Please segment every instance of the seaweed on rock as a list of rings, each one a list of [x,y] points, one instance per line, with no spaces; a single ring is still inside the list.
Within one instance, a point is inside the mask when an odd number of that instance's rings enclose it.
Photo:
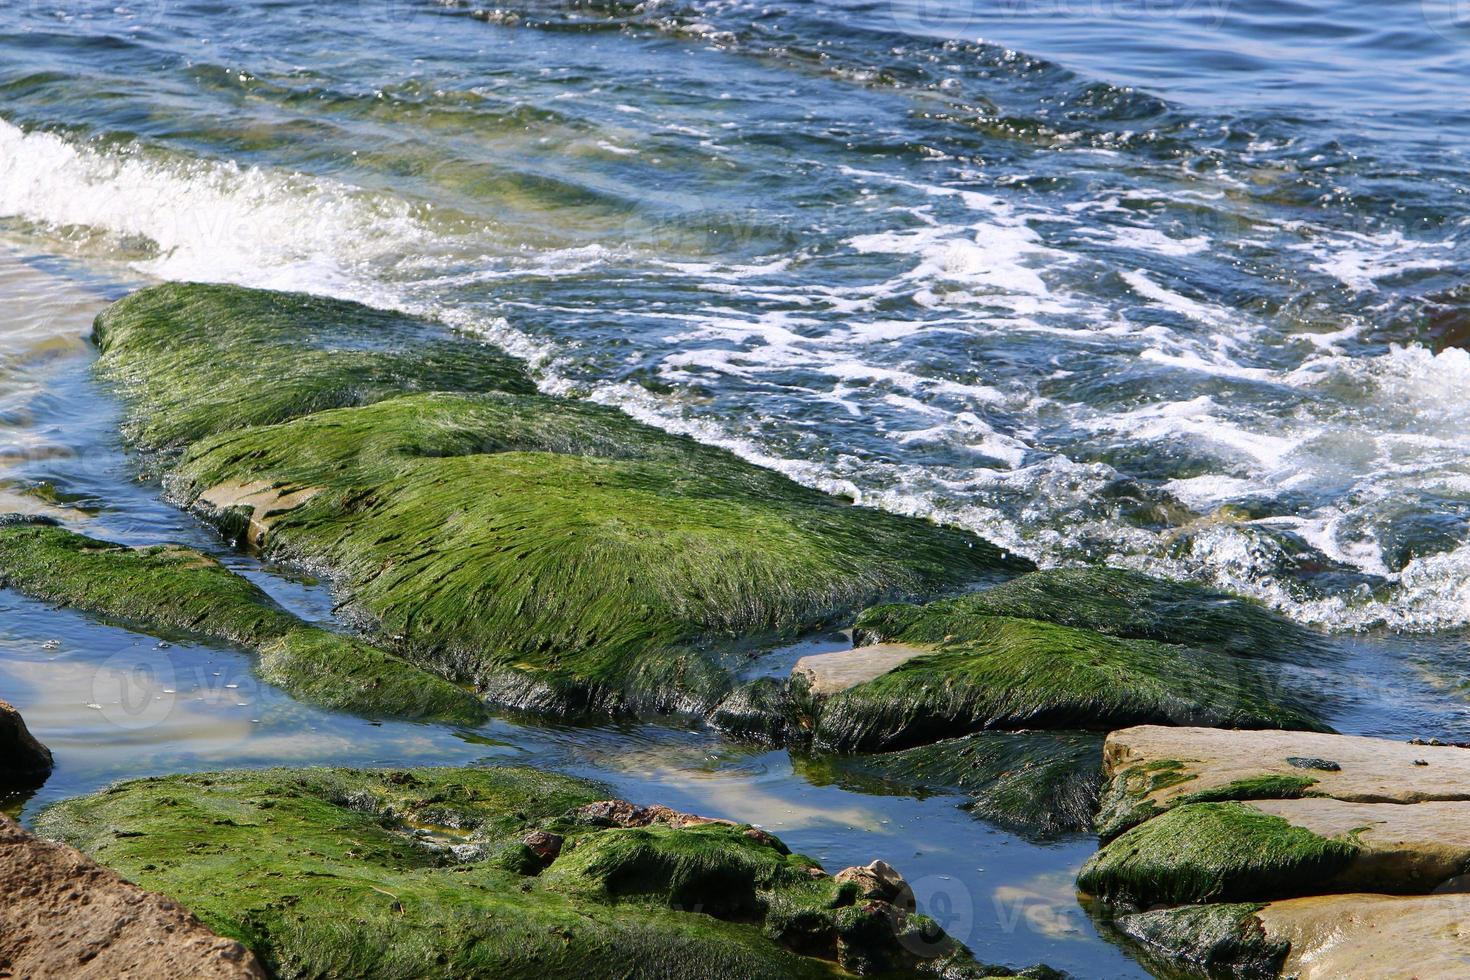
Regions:
[[[1208,725],[1222,727],[1327,730],[1307,709],[1279,691],[1248,661],[1216,652],[1146,640],[1125,639],[1039,621],[1001,617],[965,617],[957,623],[943,607],[932,616],[925,605],[892,637],[900,642],[931,645],[931,652],[908,660],[886,674],[834,695],[823,704],[815,729],[816,745],[839,750],[872,750],[911,746],[982,729],[1075,728],[1102,730],[1144,723]]]
[[[1309,893],[1345,869],[1362,848],[1352,839],[1327,838],[1239,802],[1185,804],[1174,808],[1118,836],[1091,858],[1078,875],[1078,888],[1110,905],[1132,908],[1207,902],[1265,901]]]
[[[104,311],[96,327],[103,375],[116,380],[132,411],[131,439],[142,448],[190,443],[167,483],[179,501],[252,546],[329,573],[349,613],[404,656],[511,706],[561,713],[712,708],[731,685],[727,664],[743,650],[797,636],[882,599],[931,593],[1030,566],[965,532],[850,505],[716,449],[651,428],[601,406],[523,393],[521,376],[462,369],[450,354],[403,349],[379,372],[373,340],[399,337],[402,317],[384,327],[372,312],[299,296],[177,283],[140,291]],[[373,354],[342,376],[337,351],[320,358],[343,330]],[[259,407],[238,408],[276,367],[289,367],[288,380]],[[185,342],[190,354],[178,362],[173,349]]]
[[[80,535],[44,519],[13,518],[0,523],[0,585],[54,604],[69,606],[156,634],[178,632],[245,646],[259,651],[261,677],[299,698],[324,706],[374,716],[475,723],[487,718],[487,709],[473,694],[362,641],[313,626],[282,609],[255,585],[198,551],[178,545],[133,548]]]
[[[302,769],[209,773],[134,781],[48,808],[37,821],[41,832],[67,840],[146,887],[186,903],[208,926],[253,948],[276,976],[551,977],[589,976],[828,977],[878,966],[895,974],[973,977],[992,974],[928,920],[874,903],[857,904],[856,889],[830,878],[810,859],[789,853],[776,839],[751,828],[601,801],[608,791],[600,784],[520,767],[386,771]],[[497,855],[554,837],[560,845],[548,862],[508,863]],[[646,817],[636,825],[586,818],[587,811],[616,812],[619,807]],[[852,916],[888,916],[881,930],[855,930]]]

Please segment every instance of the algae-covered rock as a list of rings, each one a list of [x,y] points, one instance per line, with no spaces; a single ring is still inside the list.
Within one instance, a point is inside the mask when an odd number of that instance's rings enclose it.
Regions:
[[[1350,865],[1363,847],[1351,834],[1327,837],[1244,802],[1184,804],[1129,830],[1103,847],[1082,869],[1078,877],[1078,888],[1110,905],[1135,908],[1205,902],[1261,901],[1309,893],[1322,887]]]
[[[795,758],[796,767],[806,778],[820,783],[837,782],[863,792],[933,793],[952,792],[966,796],[965,808],[975,817],[1025,836],[1041,838],[1084,831],[1091,826],[1100,786],[1101,738],[1094,733],[1062,731],[1058,732],[985,732],[894,752],[849,755],[831,754]]]
[[[1278,976],[1292,945],[1288,941],[1268,937],[1256,914],[1264,907],[1261,903],[1235,903],[1231,904],[1199,905],[1153,910],[1122,916],[1113,923],[1115,928],[1143,947],[1146,959],[1158,959],[1176,969],[1182,965],[1192,972],[1211,977],[1238,977],[1244,980],[1269,980]]]
[[[177,499],[246,544],[329,573],[351,612],[406,657],[511,705],[553,711],[712,708],[730,685],[725,656],[795,636],[887,597],[922,595],[1028,566],[969,534],[917,520],[854,507],[716,449],[642,425],[609,408],[528,394],[520,376],[459,364],[452,347],[424,348],[401,340],[410,327],[354,306],[228,287],[173,285],[140,291],[103,312],[96,327],[102,376],[117,380],[133,415],[129,435],[140,448],[189,443],[168,484]],[[288,365],[290,381],[257,410],[209,395],[218,385],[237,394],[273,384],[270,365]],[[336,344],[356,351],[339,372]],[[466,358],[490,356],[465,340]],[[173,356],[182,337],[190,352],[181,362]],[[395,355],[379,369],[380,343]]]
[[[259,652],[261,677],[299,698],[328,707],[372,715],[471,723],[483,720],[488,712],[473,694],[362,641],[310,625],[281,608],[252,583],[196,550],[176,545],[132,548],[76,534],[44,518],[0,522],[0,584],[41,600],[86,611],[148,632],[181,633],[243,645]]]
[[[180,447],[206,435],[250,425],[273,423],[324,409],[368,404],[411,391],[534,392],[535,386],[517,362],[488,346],[477,344],[426,321],[341,300],[215,284],[171,283],[137,291],[98,316],[92,337],[102,352],[98,373],[118,386],[130,408],[125,434],[136,447],[153,450]]]
[[[752,828],[608,800],[600,784],[520,768],[377,771],[308,769],[228,772],[138,780],[47,809],[38,821],[41,832],[65,839],[134,880],[189,905],[209,927],[249,945],[276,976],[533,977],[816,977],[874,969],[961,977],[981,975],[981,968],[931,921],[880,901],[859,904],[856,885],[838,883],[815,864]],[[505,860],[507,853],[554,835],[560,843],[528,863]]]
[[[912,645],[928,645],[931,653],[906,660],[889,672],[825,700],[815,726],[816,744],[840,750],[872,750],[911,746],[984,729],[1057,728],[1105,729],[1148,722],[1246,728],[1324,729],[1305,706],[1279,690],[1249,661],[1218,652],[1148,640],[1112,637],[1097,632],[1033,620],[954,613],[951,601],[910,608],[902,625],[882,638]]]
[[[915,642],[940,642],[946,635],[981,629],[983,620],[995,616],[1039,620],[1122,638],[1154,640],[1247,656],[1275,658],[1289,654],[1298,658],[1318,646],[1312,633],[1252,601],[1191,583],[1162,579],[1120,568],[1072,568],[1035,571],[988,589],[918,607],[907,605],[880,606],[865,611],[855,626],[860,643],[906,637]]]

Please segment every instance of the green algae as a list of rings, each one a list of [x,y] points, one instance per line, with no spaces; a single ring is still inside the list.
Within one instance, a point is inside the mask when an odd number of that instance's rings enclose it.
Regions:
[[[1279,975],[1290,948],[1289,941],[1268,939],[1256,914],[1265,906],[1258,903],[1232,903],[1153,910],[1124,916],[1112,922],[1114,927],[1142,947],[1146,957],[1174,971],[1183,963],[1191,972],[1213,977],[1225,976],[1247,980],[1271,980]]]
[[[1106,842],[1128,829],[1174,806],[1193,803],[1301,798],[1318,782],[1312,777],[1289,774],[1266,774],[1238,779],[1223,785],[1180,794],[1160,803],[1151,798],[1156,791],[1195,780],[1199,777],[1180,760],[1155,760],[1128,767],[1116,773],[1104,788],[1097,812],[1095,827],[1100,838]]]
[[[1276,899],[1309,893],[1348,866],[1361,847],[1355,841],[1323,837],[1238,802],[1185,804],[1174,808],[1119,835],[1090,859],[1078,875],[1078,888],[1110,905],[1139,908],[1161,905]]]
[[[1039,620],[1118,637],[1185,645],[1243,656],[1276,657],[1308,651],[1318,646],[1311,633],[1252,601],[1195,584],[1152,577],[1132,570],[1113,568],[1073,568],[1036,571],[985,590],[916,607],[902,604],[875,607],[864,612],[855,627],[865,641],[887,641],[904,637],[910,642],[941,642],[945,637],[982,628],[984,620],[995,616]]]
[[[38,819],[39,832],[68,841],[143,886],[180,900],[212,928],[253,948],[275,976],[496,977],[602,976],[655,977],[827,977],[841,974],[842,946],[910,976],[918,971],[965,978],[986,972],[922,916],[899,916],[886,935],[853,938],[844,933],[855,895],[803,858],[749,827],[719,824],[606,827],[579,817],[578,809],[608,796],[600,784],[519,767],[382,771],[308,769],[222,772],[138,780],[48,808]],[[525,874],[492,857],[538,832],[561,837],[560,855]],[[812,934],[826,933],[822,959],[796,952],[794,923],[805,921]],[[907,930],[922,930],[934,958],[897,960]]]
[[[1279,691],[1248,661],[1220,653],[1146,640],[1125,639],[1043,622],[1001,617],[970,617],[955,625],[942,610],[937,619],[959,630],[936,635],[934,623],[922,615],[893,638],[903,643],[934,644],[933,652],[913,658],[888,673],[830,697],[824,704],[814,732],[817,745],[840,750],[865,750],[911,746],[984,729],[1069,728],[1105,730],[1147,723],[1222,727],[1328,730],[1307,711]]]
[[[330,575],[350,616],[402,656],[514,707],[560,713],[711,709],[731,685],[727,666],[738,654],[831,624],[876,601],[935,593],[1030,567],[966,533],[854,506],[710,447],[651,428],[605,407],[530,394],[522,375],[479,363],[491,354],[465,340],[435,348],[420,337],[431,326],[347,304],[227,287],[175,284],[136,292],[98,317],[99,372],[116,383],[132,414],[126,433],[137,448],[186,447],[166,482],[173,497],[246,545]],[[281,503],[231,502],[263,492]],[[249,406],[259,387],[272,392]]]
[[[850,755],[792,756],[795,767],[805,778],[820,785],[834,782],[858,791],[915,794],[958,793],[968,797],[965,808],[977,818],[1028,837],[1043,839],[1090,829],[1101,782],[1101,737],[1093,732],[987,732],[892,752]]]
[[[299,698],[322,706],[375,716],[473,723],[486,719],[487,709],[472,694],[366,643],[307,624],[274,603],[261,589],[200,552],[173,544],[134,549],[74,533],[44,519],[11,518],[0,522],[0,584],[43,601],[75,608],[154,634],[185,634],[249,647],[260,653],[260,676]]]
[[[274,517],[266,547],[272,556],[322,566],[358,615],[411,659],[483,688],[511,705],[559,711],[710,707],[729,684],[719,653],[796,637],[881,594],[922,592],[981,576],[1000,560],[997,552],[957,532],[850,506],[681,437],[659,433],[605,408],[536,397],[431,394],[411,396],[218,436],[192,446],[171,486],[194,504],[213,486],[263,484],[320,490],[302,505]],[[206,505],[195,509],[224,525],[225,517]]]
[[[324,409],[368,404],[414,390],[532,392],[536,388],[516,361],[493,349],[453,335],[426,321],[341,300],[215,284],[169,283],[137,291],[104,310],[96,319],[93,338],[101,352],[97,373],[117,386],[131,410],[124,430],[132,445],[151,450],[178,448],[203,436],[244,426],[273,423]]]

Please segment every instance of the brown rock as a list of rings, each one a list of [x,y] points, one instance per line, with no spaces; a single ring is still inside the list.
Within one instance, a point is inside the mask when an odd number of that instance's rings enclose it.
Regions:
[[[850,867],[837,873],[834,878],[839,884],[854,883],[860,888],[862,899],[887,903],[905,911],[914,911],[916,907],[912,891],[900,873],[885,861],[876,860],[866,866]]]
[[[1350,977],[1354,980],[1439,980],[1470,976],[1470,893],[1406,897],[1363,894],[1347,894],[1295,899],[1270,903],[1255,914],[1269,940],[1285,940],[1292,944],[1281,974],[1304,980],[1335,980]]]
[[[0,966],[7,977],[66,977],[72,980],[110,980],[121,977],[154,980],[191,980],[195,978],[265,978],[265,974],[253,953],[237,942],[216,935],[170,898],[144,891],[70,847],[35,838],[6,817],[0,815]]]
[[[564,841],[560,835],[538,830],[530,833],[523,839],[523,843],[543,862],[548,864],[554,861],[560,854]]]
[[[570,812],[571,818],[580,822],[610,827],[644,827],[657,823],[677,829],[688,827],[713,824],[736,826],[732,821],[684,813],[663,805],[639,806],[624,800],[607,800],[581,805]]]
[[[50,751],[31,735],[18,711],[7,702],[0,700],[0,787],[40,785],[50,775],[53,763]]]
[[[824,697],[832,695],[885,674],[907,661],[933,651],[917,647],[890,643],[880,643],[839,652],[801,657],[792,669],[792,676],[806,679],[809,691],[815,696]]]

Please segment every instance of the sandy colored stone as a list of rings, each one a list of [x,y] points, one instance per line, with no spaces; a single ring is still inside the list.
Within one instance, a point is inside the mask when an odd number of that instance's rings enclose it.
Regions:
[[[844,869],[835,875],[837,883],[854,883],[860,890],[861,897],[865,900],[883,901],[910,912],[915,910],[915,899],[911,888],[899,872],[885,861],[876,860],[865,866],[855,866]]]
[[[1416,745],[1389,739],[1289,731],[1235,731],[1207,728],[1140,726],[1112,732],[1104,743],[1104,772],[1108,778],[1138,765],[1171,760],[1185,764],[1179,775],[1195,777],[1176,781],[1147,793],[1147,799],[1163,810],[1181,796],[1227,785],[1238,780],[1270,775],[1303,776],[1316,780],[1309,792],[1346,801],[1372,803],[1409,803],[1470,800],[1470,749],[1447,746]],[[1338,771],[1291,765],[1287,758],[1324,760],[1339,765]]]
[[[199,501],[219,511],[239,507],[248,507],[251,511],[246,539],[248,546],[255,549],[263,547],[270,527],[285,514],[306,502],[320,492],[320,488],[298,488],[280,487],[265,481],[223,484],[210,488],[199,495]]]
[[[805,677],[811,692],[818,696],[830,696],[887,673],[910,659],[932,652],[919,647],[889,643],[880,643],[838,652],[802,657],[794,665],[792,675]]]
[[[65,977],[75,980],[230,978],[262,978],[266,976],[253,954],[238,942],[217,936],[173,900],[141,889],[72,848],[34,837],[0,814],[0,975],[20,977]]]
[[[1304,898],[1270,903],[1256,914],[1270,939],[1284,939],[1292,944],[1281,974],[1304,980],[1452,980],[1470,977],[1470,893],[1402,897],[1368,894],[1349,894]]]
[[[1246,804],[1324,837],[1356,839],[1362,848],[1345,871],[1330,882],[1334,891],[1365,890],[1401,892],[1430,892],[1470,868],[1470,802],[1430,802],[1414,804],[1356,803],[1324,798],[1306,798],[1291,800],[1262,800]]]
[[[7,702],[0,700],[0,787],[32,787],[44,782],[52,770],[53,762],[51,752],[30,733],[19,711]]]

